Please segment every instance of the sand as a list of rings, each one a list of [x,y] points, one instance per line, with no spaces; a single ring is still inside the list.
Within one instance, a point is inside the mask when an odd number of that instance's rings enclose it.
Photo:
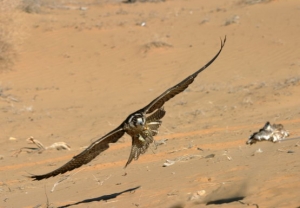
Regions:
[[[3,70],[0,75],[1,94],[0,99],[0,207],[175,207],[300,207],[300,140],[290,140],[279,143],[261,142],[250,146],[245,144],[249,136],[263,126],[265,122],[280,123],[291,133],[290,138],[300,136],[300,71],[299,40],[300,28],[299,19],[300,5],[298,0],[277,0],[254,4],[244,4],[240,1],[168,0],[161,2],[152,2],[125,4],[118,1],[81,1],[42,6],[36,13],[21,12],[20,20],[26,34],[18,54],[18,58],[11,70]],[[131,113],[143,107],[168,88],[174,85],[201,67],[216,54],[225,35],[227,39],[224,49],[217,60],[199,76],[188,89],[165,104],[166,115],[156,140],[168,139],[165,144],[151,149],[124,169],[131,148],[131,138],[126,135],[89,164],[66,174],[70,176],[54,187],[63,177],[60,175],[43,181],[34,181],[24,176],[46,173],[61,166],[91,143],[115,128]],[[25,140],[31,136],[48,146],[56,142],[66,142],[72,150],[48,150],[41,152],[30,149],[14,154],[22,147],[36,148]],[[176,161],[172,166],[162,167],[166,160]]]

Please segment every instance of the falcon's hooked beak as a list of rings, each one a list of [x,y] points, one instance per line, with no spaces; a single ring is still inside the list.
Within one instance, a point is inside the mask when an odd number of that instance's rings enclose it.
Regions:
[[[136,125],[139,126],[143,126],[145,123],[145,119],[143,118],[138,118],[136,122]]]

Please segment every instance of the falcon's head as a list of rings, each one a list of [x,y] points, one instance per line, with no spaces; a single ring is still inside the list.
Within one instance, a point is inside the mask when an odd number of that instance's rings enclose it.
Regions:
[[[141,127],[145,125],[146,120],[144,116],[142,115],[144,114],[138,113],[137,113],[132,116],[130,118],[128,122],[131,127]]]

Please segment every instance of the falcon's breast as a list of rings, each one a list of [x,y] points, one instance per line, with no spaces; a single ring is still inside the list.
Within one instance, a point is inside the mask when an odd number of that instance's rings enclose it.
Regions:
[[[154,141],[153,137],[158,134],[158,129],[162,123],[161,119],[165,116],[165,112],[163,108],[159,108],[159,109],[149,116],[147,117],[142,114],[138,113],[133,114],[126,120],[128,121],[124,123],[124,131],[132,137],[132,146],[129,158],[125,166],[125,167],[130,164],[133,159],[137,160],[139,158],[140,154],[144,154],[147,150],[148,149],[150,144],[154,142]]]

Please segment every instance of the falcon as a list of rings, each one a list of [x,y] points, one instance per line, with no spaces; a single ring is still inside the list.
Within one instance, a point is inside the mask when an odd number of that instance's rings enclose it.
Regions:
[[[193,82],[197,75],[211,65],[220,54],[226,42],[226,35],[223,41],[221,38],[221,47],[218,52],[208,63],[176,85],[168,89],[143,108],[131,114],[116,128],[101,138],[94,142],[82,152],[74,157],[68,162],[62,166],[48,173],[40,175],[31,175],[29,177],[35,180],[40,180],[56,176],[80,167],[90,162],[102,152],[108,149],[110,143],[116,143],[126,132],[132,139],[132,145],[130,154],[127,162],[125,168],[134,160],[138,160],[139,156],[145,153],[151,143],[155,143],[153,137],[158,134],[158,130],[162,122],[161,120],[166,113],[163,106],[166,102],[178,94],[182,92]]]

